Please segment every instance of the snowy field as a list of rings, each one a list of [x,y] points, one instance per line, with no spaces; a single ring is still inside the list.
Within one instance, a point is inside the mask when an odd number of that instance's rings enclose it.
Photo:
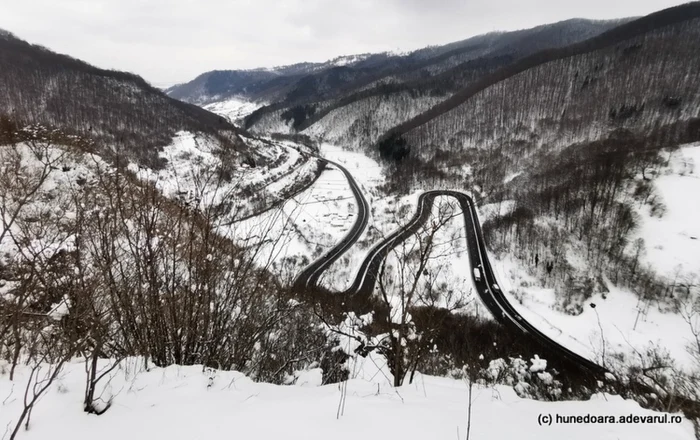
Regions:
[[[608,291],[605,299],[600,295],[595,295],[587,301],[583,311],[580,315],[574,316],[563,313],[554,308],[556,300],[554,290],[537,287],[539,281],[527,275],[522,267],[511,259],[492,260],[496,276],[508,299],[523,317],[552,339],[577,353],[602,365],[611,366],[613,352],[623,353],[631,363],[639,362],[636,352],[644,352],[648,347],[664,349],[684,368],[694,368],[693,360],[689,355],[686,348],[691,341],[692,334],[687,324],[679,314],[661,311],[656,305],[645,307],[634,293],[607,283]],[[604,348],[608,356],[603,358]],[[527,283],[528,287],[523,287],[522,283]],[[589,304],[595,304],[595,310]]]
[[[205,370],[200,366],[143,369],[141,361],[129,360],[114,375],[102,394],[104,398],[113,397],[113,405],[104,415],[86,415],[82,410],[85,374],[83,363],[69,364],[34,410],[28,431],[21,431],[18,438],[27,440],[52,439],[92,440],[155,439],[301,439],[310,440],[374,438],[411,440],[442,439],[465,439],[468,399],[467,385],[463,381],[418,375],[412,385],[392,389],[384,372],[377,370],[373,378],[367,377],[350,380],[346,383],[320,386],[320,370],[315,369],[295,375],[295,386],[280,386],[254,382],[238,372]],[[590,401],[548,402],[520,399],[510,387],[475,386],[471,422],[471,439],[579,439],[583,440],[644,439],[694,439],[692,423],[684,419],[678,424],[555,424],[540,427],[537,420],[541,414],[595,416],[661,415],[641,408],[637,403],[609,395],[597,394]],[[23,385],[28,375],[27,368],[21,368],[14,384],[10,382],[5,368],[0,368],[0,427],[12,427],[22,408]]]
[[[637,210],[641,220],[638,236],[643,237],[646,243],[645,254],[641,257],[658,273],[672,279],[694,274],[700,279],[700,143],[682,146],[669,157],[669,165],[662,174],[653,180],[655,188],[666,208],[665,214],[661,218],[649,216],[648,210]]]
[[[252,102],[242,98],[234,97],[229,99],[209,104],[204,106],[205,109],[225,117],[230,121],[234,123],[237,123],[250,114],[265,104],[263,103]]]
[[[451,197],[441,196],[435,199],[430,218],[419,232],[423,245],[418,245],[418,238],[414,235],[389,253],[386,262],[387,267],[391,268],[384,277],[386,284],[392,319],[400,318],[403,308],[402,292],[411,292],[418,267],[416,260],[410,265],[405,265],[405,261],[410,259],[412,255],[425,248],[429,236],[432,236],[430,253],[426,257],[425,265],[420,275],[420,282],[414,304],[422,306],[434,306],[460,313],[469,313],[487,318],[491,315],[481,304],[473,284],[466,242],[463,214],[459,203]],[[375,293],[381,297],[380,285],[375,285]]]
[[[262,242],[267,242],[260,256],[260,261],[269,261],[278,266],[285,260],[293,260],[292,266],[286,269],[296,273],[313,260],[329,250],[344,237],[354,222],[357,214],[357,206],[344,173],[329,165],[312,186],[286,201],[278,207],[262,214],[240,222],[222,227],[220,230],[242,245],[255,245]],[[294,276],[290,272],[284,276]]]

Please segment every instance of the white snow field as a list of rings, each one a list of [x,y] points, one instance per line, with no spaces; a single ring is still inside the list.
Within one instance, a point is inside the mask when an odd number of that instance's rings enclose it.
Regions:
[[[253,245],[257,242],[268,242],[259,257],[261,261],[273,261],[275,266],[279,266],[284,259],[291,263],[285,275],[292,277],[314,259],[319,257],[342,240],[355,221],[357,206],[348,182],[342,172],[333,166],[327,166],[316,181],[308,188],[277,207],[260,215],[230,225],[222,226],[219,230],[244,245]]]
[[[700,279],[700,143],[682,145],[678,151],[673,152],[668,159],[668,165],[662,174],[653,180],[656,191],[666,208],[662,218],[649,216],[648,210],[638,210],[641,222],[637,235],[646,241],[644,259],[658,273],[672,279],[694,274]]]
[[[387,382],[386,372],[376,370],[374,378],[351,379],[346,383],[320,386],[320,369],[314,369],[296,375],[295,386],[281,386],[254,382],[240,373],[206,370],[200,366],[155,368],[145,371],[141,360],[124,361],[122,370],[117,370],[102,396],[114,398],[112,407],[102,416],[88,415],[82,411],[84,364],[78,361],[68,365],[33,411],[28,431],[21,430],[17,439],[35,440],[52,439],[90,440],[157,439],[178,440],[207,439],[297,439],[312,440],[373,438],[410,440],[443,439],[464,439],[467,425],[468,388],[464,381],[418,375],[413,384],[393,389]],[[661,414],[643,409],[636,403],[616,396],[596,394],[589,401],[547,402],[522,399],[509,386],[483,387],[474,387],[470,438],[474,439],[601,440],[626,439],[694,439],[692,423],[681,417],[681,423],[622,424],[577,423],[567,424],[553,422],[550,426],[539,426],[539,415],[582,416],[644,416]],[[0,425],[3,431],[13,428],[22,407],[24,386],[29,370],[22,366],[14,383],[10,382],[4,365],[0,372]]]
[[[234,97],[229,99],[208,104],[204,106],[205,109],[223,116],[230,120],[232,122],[236,123],[264,105],[264,103],[253,102],[243,98],[238,97]]]

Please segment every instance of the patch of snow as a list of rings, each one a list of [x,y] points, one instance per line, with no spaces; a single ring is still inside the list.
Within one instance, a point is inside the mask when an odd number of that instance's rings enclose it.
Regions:
[[[69,314],[69,307],[70,301],[68,297],[64,295],[63,299],[59,303],[52,305],[52,307],[48,314],[49,317],[54,320],[59,321],[65,316]]]
[[[531,364],[532,364],[529,369],[532,372],[542,372],[546,369],[547,365],[547,361],[543,359],[539,358],[539,356],[535,354],[533,359],[531,359]]]
[[[210,103],[204,106],[205,109],[225,117],[232,122],[240,121],[261,107],[265,105],[264,103],[250,101],[242,97],[234,97],[224,100]]]

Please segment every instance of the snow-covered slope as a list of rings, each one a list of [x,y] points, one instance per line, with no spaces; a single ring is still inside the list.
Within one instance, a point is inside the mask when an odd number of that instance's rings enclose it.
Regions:
[[[538,267],[532,257],[520,259],[509,253],[500,254],[493,267],[505,293],[524,317],[556,341],[576,352],[609,367],[641,363],[649,350],[668,355],[680,368],[691,371],[697,367],[696,335],[699,323],[697,311],[693,312],[693,303],[697,307],[700,272],[700,231],[697,225],[700,214],[695,195],[700,193],[696,164],[700,162],[700,146],[696,143],[658,153],[662,166],[652,174],[634,176],[633,182],[651,184],[650,198],[655,198],[655,206],[659,206],[652,215],[650,204],[630,201],[636,220],[636,228],[629,238],[626,251],[632,256],[638,255],[638,270],[645,270],[659,280],[659,293],[655,296],[648,296],[624,282],[603,278],[601,287],[590,287],[586,292],[590,297],[583,299],[578,314],[563,313],[561,289],[552,287],[540,261]],[[591,270],[585,251],[572,238],[558,240],[557,247],[565,249],[566,258],[576,272],[585,273]],[[508,214],[515,206],[511,202],[482,206],[483,221]],[[623,361],[614,358],[615,353],[623,356]],[[542,219],[546,221],[556,224],[555,219]],[[623,198],[631,198],[628,193]]]
[[[225,206],[227,222],[237,221],[264,211],[304,188],[314,180],[319,171],[320,163],[314,158],[301,152],[295,144],[262,139],[246,138],[246,142],[257,154],[260,165],[252,164],[238,158],[231,163],[226,157],[226,151],[210,136],[179,131],[171,144],[165,147],[159,156],[167,161],[162,170],[152,170],[131,164],[130,169],[143,179],[153,181],[166,196],[176,199],[181,199],[200,209]]]
[[[414,97],[410,92],[406,92],[385,96],[375,96],[340,107],[331,111],[318,121],[302,132],[308,135],[321,138],[331,143],[369,150],[379,137],[395,126],[441,102],[446,97],[432,96],[424,96]],[[274,118],[276,114],[269,114],[266,118]],[[256,126],[263,126],[265,122],[261,121]]]
[[[662,215],[651,216],[648,209],[637,209],[641,223],[636,236],[644,239],[645,247],[642,260],[667,279],[682,283],[683,279],[694,274],[696,278],[700,278],[700,203],[698,199],[700,195],[700,142],[682,146],[676,151],[664,155],[663,159],[669,164],[661,170],[661,175],[653,178],[655,193],[664,207]]]
[[[71,363],[32,413],[29,430],[20,432],[19,438],[30,440],[53,438],[121,440],[127,438],[139,439],[164,438],[171,440],[242,438],[266,440],[279,438],[312,440],[373,438],[428,439],[465,438],[467,425],[468,388],[464,381],[418,375],[414,384],[395,389],[389,386],[381,367],[373,379],[352,379],[346,383],[320,386],[319,370],[302,371],[295,379],[296,386],[280,386],[254,382],[240,373],[205,369],[200,366],[143,369],[143,364],[133,360],[114,372],[102,396],[113,401],[112,407],[102,416],[88,415],[82,412],[83,389],[85,377],[84,364]],[[470,439],[578,439],[583,440],[650,439],[693,439],[693,425],[682,417],[680,423],[556,423],[556,416],[612,416],[616,422],[622,416],[664,416],[641,408],[635,403],[616,396],[597,394],[590,401],[574,402],[541,402],[519,398],[510,387],[498,386],[492,387],[476,386],[473,391]],[[0,365],[0,395],[3,399],[0,414],[0,426],[11,427],[22,409],[23,382],[30,372],[22,367],[16,383],[9,382],[5,367]],[[550,426],[538,424],[542,415],[549,415],[555,420]]]
[[[243,98],[237,97],[233,97],[228,99],[205,105],[204,108],[214,113],[219,114],[238,124],[243,119],[252,113],[263,105],[262,103],[253,102]]]

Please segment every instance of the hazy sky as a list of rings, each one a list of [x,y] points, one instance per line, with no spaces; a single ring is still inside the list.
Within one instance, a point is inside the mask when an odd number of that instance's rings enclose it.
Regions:
[[[207,70],[247,68],[282,65],[303,61],[323,61],[344,54],[416,49],[427,45],[445,43],[496,30],[515,30],[575,17],[596,18],[613,18],[642,15],[685,2],[670,0],[254,0],[25,0],[13,1],[5,0],[0,10],[0,27],[26,40],[75,57],[104,68],[113,68],[138,73],[155,85],[163,86],[186,81]]]

